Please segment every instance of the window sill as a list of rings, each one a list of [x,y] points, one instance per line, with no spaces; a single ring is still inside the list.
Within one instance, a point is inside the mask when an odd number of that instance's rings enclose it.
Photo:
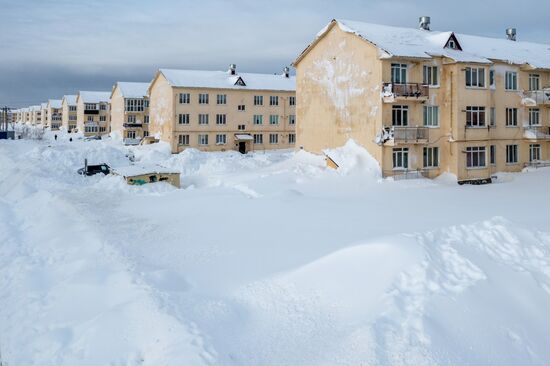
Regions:
[[[423,170],[427,170],[431,171],[438,170],[441,168],[438,166],[434,166],[430,167],[423,167]]]
[[[519,128],[519,126],[517,125],[509,125],[505,126],[505,128]]]
[[[467,170],[483,170],[487,169],[487,166],[482,166],[484,167],[466,167]]]
[[[481,87],[469,86],[464,87],[468,90],[486,90],[489,88],[485,87]]]
[[[440,87],[440,85],[429,85],[427,86],[431,89],[439,89]]]
[[[514,166],[519,165],[519,162],[508,163],[507,161],[506,166]]]
[[[488,126],[466,126],[466,129],[487,129]]]
[[[427,125],[423,126],[423,127],[431,129],[437,129],[441,127],[439,125],[435,126],[425,126]]]

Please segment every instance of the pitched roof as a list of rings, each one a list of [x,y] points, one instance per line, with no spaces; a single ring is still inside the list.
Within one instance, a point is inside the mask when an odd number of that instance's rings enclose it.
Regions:
[[[395,57],[428,58],[442,56],[461,62],[490,63],[494,61],[501,61],[519,65],[528,64],[536,68],[550,69],[550,45],[518,41],[513,41],[503,38],[494,38],[454,33],[450,32],[429,31],[412,28],[406,28],[367,23],[358,21],[335,19],[317,34],[317,39],[326,34],[333,25],[337,25],[342,31],[354,34],[379,48],[382,52],[381,57]],[[456,37],[463,51],[444,48],[451,36]],[[307,51],[311,46],[302,53],[297,62]]]
[[[84,103],[94,103],[109,102],[110,98],[111,92],[91,91],[79,91],[79,95],[81,99],[82,99]]]
[[[46,109],[47,108],[47,104],[48,104],[46,101],[45,103],[41,103],[40,107],[42,108],[40,109]]]
[[[268,90],[287,91],[295,91],[296,87],[296,81],[294,76],[287,77],[279,74],[272,74],[240,73],[232,75],[226,71],[179,70],[169,69],[160,69],[159,72],[163,74],[171,85],[175,87],[217,88],[218,89]],[[243,81],[245,85],[240,85],[239,80]]]
[[[116,85],[120,88],[121,94],[124,98],[142,98],[147,96],[147,91],[150,83],[138,82],[117,82]]]
[[[53,108],[57,109],[61,108],[62,100],[49,100],[48,104],[49,104],[51,108]]]
[[[70,105],[76,105],[77,103],[76,104],[77,95],[64,95],[63,98],[63,100],[67,100],[67,104]]]

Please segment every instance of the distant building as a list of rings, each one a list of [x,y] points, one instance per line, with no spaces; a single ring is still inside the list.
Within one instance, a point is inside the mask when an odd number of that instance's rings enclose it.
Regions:
[[[515,29],[507,30],[507,38],[498,39],[429,30],[429,18],[423,16],[420,29],[401,28],[344,20],[332,20],[294,62],[297,72],[298,121],[297,144],[310,152],[320,153],[325,149],[344,145],[349,138],[364,146],[378,160],[385,176],[405,176],[414,173],[432,178],[446,171],[455,174],[459,181],[486,181],[497,171],[519,172],[524,166],[550,159],[549,104],[550,90],[544,88],[550,81],[550,45],[515,41]]]
[[[149,100],[146,94],[150,83],[128,82],[117,82],[114,86],[110,97],[111,101],[111,132],[117,133],[122,137],[125,144],[130,145],[134,145],[139,143],[143,137],[148,137],[148,132],[149,116],[148,112],[149,106]]]
[[[62,99],[62,118],[61,125],[66,131],[71,132],[77,129],[77,102],[76,104],[77,95],[64,95]]]
[[[77,96],[77,130],[83,132],[84,136],[96,136],[108,134],[110,131],[110,92],[92,91],[80,91]]]
[[[243,153],[253,150],[282,149],[294,147],[295,137],[295,77],[289,75],[288,69],[282,74],[266,74],[238,73],[234,64],[228,71],[205,71],[160,69],[149,87],[150,111],[149,133],[169,143],[173,153],[178,153],[189,147],[207,151],[237,150]]]
[[[50,99],[47,104],[47,108],[46,112],[47,114],[46,125],[48,126],[53,130],[59,130],[61,126],[62,120],[62,100],[54,100]]]

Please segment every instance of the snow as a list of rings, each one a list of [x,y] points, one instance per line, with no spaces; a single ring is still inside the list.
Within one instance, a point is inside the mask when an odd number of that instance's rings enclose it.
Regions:
[[[294,76],[286,77],[283,75],[279,75],[247,73],[239,73],[236,75],[232,75],[226,71],[183,70],[165,69],[160,69],[159,72],[162,73],[173,87],[187,87],[210,88],[233,89],[266,90],[289,91],[295,91],[295,87],[296,81]],[[239,77],[243,80],[246,86],[234,85]]]
[[[133,82],[117,82],[116,84],[120,89],[121,93],[124,98],[143,98],[147,96],[147,91],[150,83]]]
[[[497,174],[497,183],[483,186],[459,186],[449,173],[435,180],[394,181],[381,178],[376,161],[352,140],[342,147],[325,151],[341,165],[337,171],[326,167],[324,158],[301,151],[256,152],[245,155],[234,152],[206,153],[190,149],[173,156],[167,143],[125,148],[116,140],[82,141],[60,131],[56,142],[47,130],[43,140],[0,141],[0,348],[2,364],[15,365],[474,365],[547,365],[550,358],[550,317],[550,233],[547,216],[535,208],[550,205],[546,182],[550,179],[550,167],[519,173]],[[119,176],[77,176],[85,158],[115,166],[129,165],[128,155],[133,155],[138,165],[158,164],[181,172],[184,190],[162,185],[129,186]]]
[[[247,134],[236,134],[235,136],[236,140],[245,140],[249,141],[253,140],[253,137],[251,135]]]
[[[535,68],[545,69],[550,68],[550,45],[519,41],[511,41],[505,38],[494,38],[462,34],[451,32],[427,31],[419,29],[398,27],[368,23],[358,21],[337,19],[336,23],[342,31],[355,34],[372,43],[385,52],[386,56],[424,58],[443,56],[450,58],[458,62],[490,63],[494,60],[520,65],[528,64]],[[454,34],[462,48],[462,51],[444,48],[451,34]],[[318,34],[318,38],[328,31],[327,26]]]
[[[157,164],[134,164],[126,166],[118,167],[114,167],[113,170],[117,173],[125,177],[129,177],[134,176],[147,174],[151,173],[168,174],[173,173],[178,175],[179,171],[167,168]]]
[[[50,99],[48,103],[50,106],[50,108],[59,109],[62,107],[62,100],[52,100]]]
[[[77,95],[64,95],[63,98],[63,100],[67,100],[67,104],[70,106],[76,105],[77,104],[76,101]]]
[[[79,96],[83,101],[85,103],[96,103],[109,102],[110,100],[111,92],[91,91],[79,91]]]

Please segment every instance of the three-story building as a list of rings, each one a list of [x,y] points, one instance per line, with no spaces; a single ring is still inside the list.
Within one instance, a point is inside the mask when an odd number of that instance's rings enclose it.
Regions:
[[[59,130],[61,126],[62,120],[62,100],[54,100],[50,99],[47,104],[46,115],[46,125],[50,127],[52,131],[53,130]]]
[[[111,131],[120,135],[125,145],[138,145],[142,138],[148,136],[149,115],[148,111],[149,107],[149,102],[147,94],[149,83],[129,82],[117,82],[114,86],[111,95]]]
[[[100,136],[110,133],[110,92],[92,91],[80,91],[77,96],[77,129],[87,137],[92,136]]]
[[[77,102],[76,104],[77,95],[64,95],[62,99],[62,120],[61,124],[64,129],[68,132],[74,132],[77,128]]]

